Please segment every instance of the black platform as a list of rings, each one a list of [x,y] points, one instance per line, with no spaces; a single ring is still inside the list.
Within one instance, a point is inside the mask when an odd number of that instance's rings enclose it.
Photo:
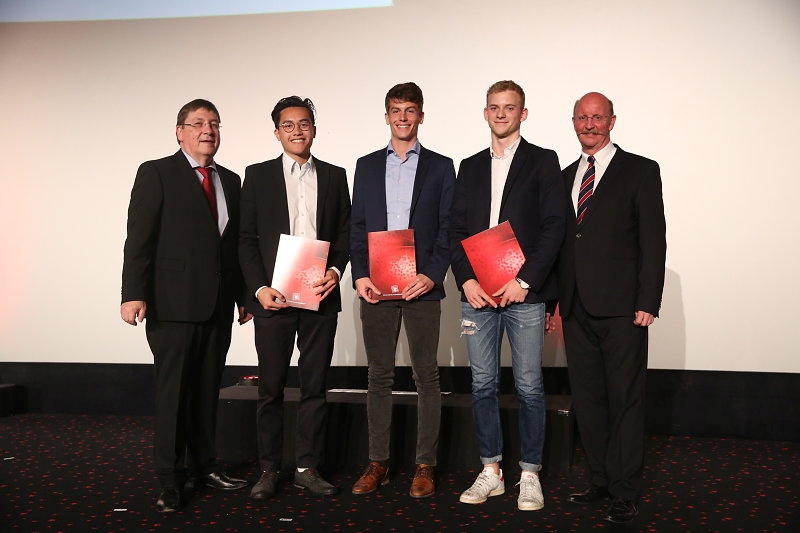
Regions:
[[[328,391],[329,414],[324,463],[327,469],[355,468],[368,462],[368,441],[365,393]],[[257,386],[236,386],[220,389],[217,434],[217,445],[220,459],[227,462],[237,462],[257,459],[256,412]],[[439,469],[476,469],[480,466],[472,413],[471,394],[447,394],[442,396],[442,426],[439,449]],[[563,395],[546,395],[547,416],[546,435],[542,471],[564,472],[571,468],[574,445],[575,425],[571,397]],[[416,423],[416,394],[396,393],[394,397],[391,452],[393,468],[413,468],[415,461]],[[510,467],[519,461],[518,404],[515,395],[500,395],[501,419],[505,435],[504,463]],[[284,469],[294,465],[294,437],[296,425],[296,410],[300,389],[286,388],[285,395],[284,443]]]

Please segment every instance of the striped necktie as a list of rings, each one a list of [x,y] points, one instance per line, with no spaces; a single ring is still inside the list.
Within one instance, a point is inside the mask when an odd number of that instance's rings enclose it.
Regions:
[[[213,216],[214,220],[218,220],[217,204],[215,190],[210,173],[212,169],[209,167],[196,167],[196,169],[203,177],[201,184]]]
[[[592,196],[595,177],[595,158],[589,155],[588,160],[589,165],[582,179],[579,192],[577,211],[577,224],[581,224],[584,218],[590,201]]]

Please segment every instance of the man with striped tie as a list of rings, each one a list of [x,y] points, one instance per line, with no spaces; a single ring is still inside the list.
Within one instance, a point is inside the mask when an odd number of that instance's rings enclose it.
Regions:
[[[582,151],[580,158],[562,171],[564,182],[573,209],[567,219],[566,237],[559,258],[559,300],[573,402],[582,442],[590,468],[590,484],[585,490],[570,495],[569,501],[584,504],[612,498],[607,518],[611,522],[628,522],[637,515],[644,458],[644,412],[648,330],[659,311],[664,281],[666,248],[664,211],[659,165],[654,161],[626,152],[610,141],[610,133],[616,121],[612,102],[601,93],[588,93],[575,103],[572,120]]]

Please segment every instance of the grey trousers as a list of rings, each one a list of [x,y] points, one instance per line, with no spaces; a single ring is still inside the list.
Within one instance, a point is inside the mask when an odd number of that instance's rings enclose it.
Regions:
[[[392,411],[392,389],[394,381],[396,349],[401,323],[405,326],[414,378],[418,395],[416,464],[436,465],[441,416],[441,395],[437,357],[441,310],[439,301],[416,300],[409,302],[402,300],[383,301],[373,305],[362,300],[360,309],[364,341],[368,362],[368,384],[367,407],[369,434],[369,460],[374,461],[389,461]]]

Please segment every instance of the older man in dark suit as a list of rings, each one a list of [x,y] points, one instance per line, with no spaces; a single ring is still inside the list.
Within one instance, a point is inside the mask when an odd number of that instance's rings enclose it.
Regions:
[[[240,177],[214,162],[220,142],[220,117],[216,108],[210,101],[197,99],[183,106],[177,117],[176,136],[181,149],[172,156],[143,163],[139,168],[132,190],[128,215],[128,233],[124,249],[121,315],[123,320],[133,325],[146,319],[146,334],[154,359],[156,383],[155,465],[162,490],[157,501],[159,512],[176,512],[182,505],[184,484],[188,477],[197,477],[206,485],[217,489],[230,490],[244,487],[247,482],[229,477],[216,467],[215,430],[219,386],[231,337],[231,327],[235,302],[241,295],[242,283],[237,254]],[[239,307],[240,323],[251,317]]]
[[[569,496],[572,502],[587,503],[613,497],[607,518],[611,522],[628,522],[637,515],[644,458],[644,413],[648,331],[659,311],[664,281],[666,247],[664,210],[659,166],[656,162],[625,151],[610,142],[610,134],[616,119],[611,101],[600,93],[589,93],[576,102],[573,113],[573,125],[582,149],[580,158],[563,170],[563,180],[573,208],[568,215],[566,237],[559,257],[559,299],[571,387],[579,430],[591,472],[589,488]]]
[[[448,265],[448,224],[455,174],[452,160],[423,147],[418,140],[418,130],[424,119],[422,91],[414,82],[406,82],[392,87],[385,96],[385,119],[390,128],[391,137],[389,145],[358,160],[355,172],[351,242],[353,281],[360,300],[363,335],[369,369],[367,404],[369,433],[369,465],[352,489],[353,494],[368,494],[388,482],[393,385],[397,341],[402,322],[408,337],[410,356],[418,397],[418,414],[416,456],[417,467],[409,491],[410,497],[423,498],[433,495],[435,488],[433,469],[436,465],[441,415],[441,398],[437,357],[441,309],[440,300],[445,296],[443,284]],[[380,231],[414,229],[417,276],[402,290],[402,299],[379,301],[380,292],[370,276],[368,233]]]
[[[257,419],[260,477],[251,490],[251,498],[262,499],[273,497],[277,489],[282,457],[284,389],[296,338],[299,355],[298,366],[301,398],[297,410],[296,456],[295,485],[319,496],[336,494],[339,490],[323,478],[318,471],[322,458],[325,434],[327,374],[332,358],[338,315],[341,310],[339,282],[349,259],[349,242],[350,200],[345,170],[312,157],[311,147],[316,134],[315,109],[310,99],[292,96],[280,99],[271,113],[276,135],[284,152],[278,158],[246,167],[242,192],[240,261],[247,288],[247,306],[254,316],[255,342],[259,365],[259,388]],[[289,306],[285,295],[272,285],[280,234],[330,242],[325,275],[314,286],[321,299],[318,311]]]

